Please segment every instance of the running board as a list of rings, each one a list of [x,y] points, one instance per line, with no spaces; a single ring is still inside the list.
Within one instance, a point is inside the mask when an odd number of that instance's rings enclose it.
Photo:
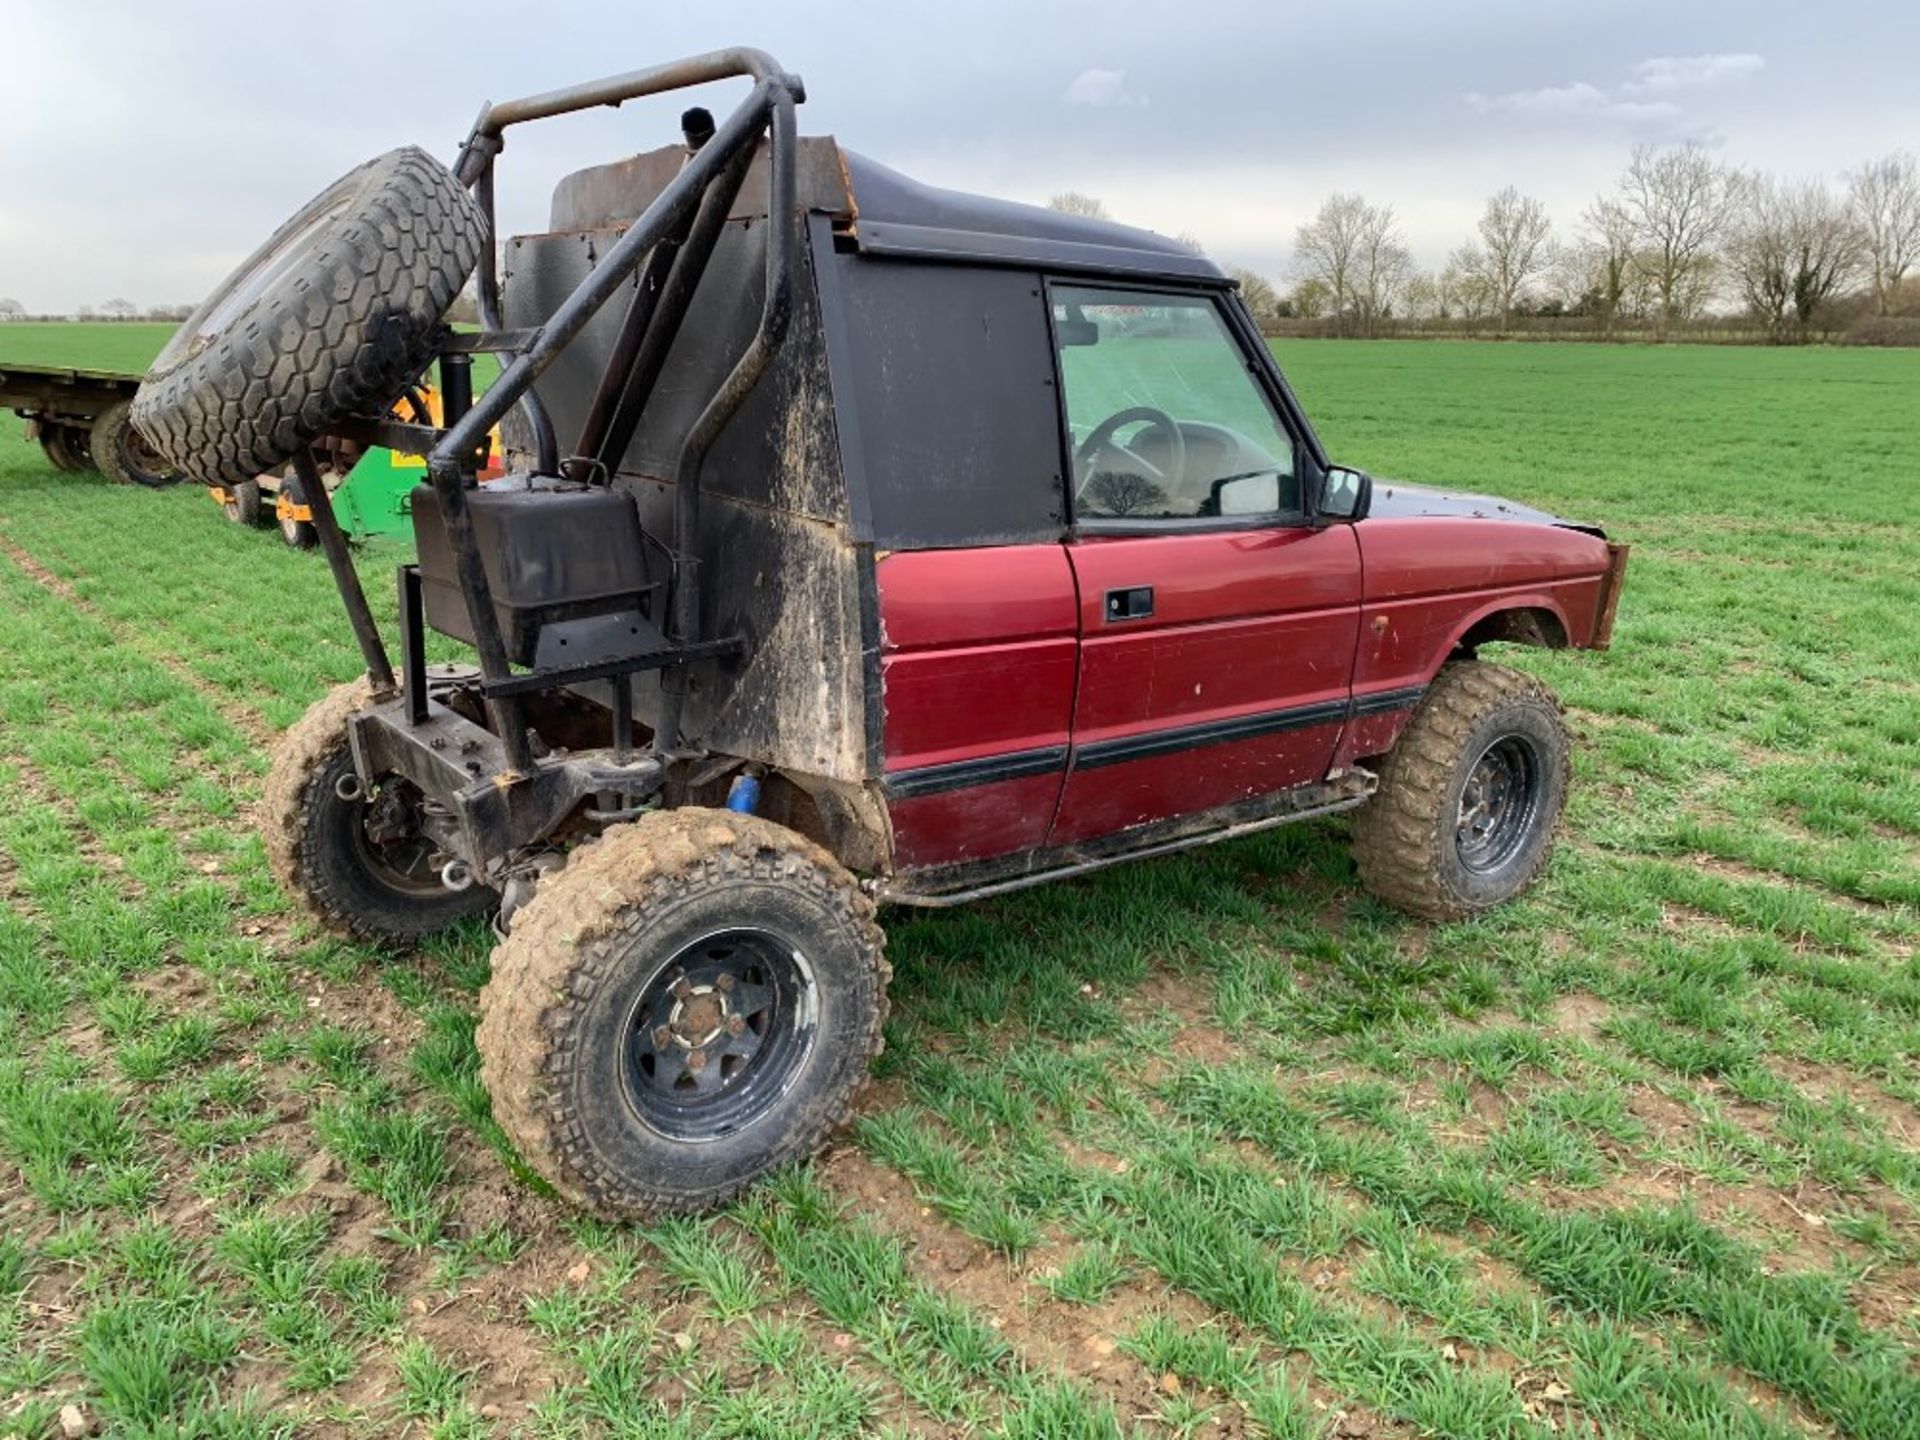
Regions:
[[[969,886],[923,889],[895,881],[869,880],[865,885],[879,902],[922,908],[949,908],[1061,880],[1070,879],[1122,863],[1153,858],[1236,839],[1285,825],[1336,814],[1364,805],[1377,787],[1377,776],[1356,767],[1338,781],[1287,793],[1307,803],[1250,818],[1236,819],[1162,839],[1150,837],[1167,833],[1168,825],[1143,826],[1138,843],[1104,853],[1089,853],[1087,847],[1065,847],[1056,851],[1029,852],[1028,862],[1052,858],[1059,862]],[[1247,805],[1228,807],[1225,815],[1246,814]],[[1186,817],[1173,826],[1191,825],[1196,817]],[[1004,870],[1007,862],[986,862]],[[1263,797],[1262,805],[1272,804],[1272,797]],[[986,866],[967,866],[976,873]],[[1317,798],[1344,791],[1333,798]]]

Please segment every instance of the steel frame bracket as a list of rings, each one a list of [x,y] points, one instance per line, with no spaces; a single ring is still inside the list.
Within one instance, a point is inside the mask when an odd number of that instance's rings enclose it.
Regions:
[[[538,759],[527,769],[515,769],[500,737],[435,700],[428,699],[423,720],[409,715],[409,697],[398,696],[362,709],[348,721],[355,770],[369,793],[381,777],[398,776],[417,786],[427,800],[447,809],[454,822],[453,850],[483,876],[516,851],[544,839],[580,805],[593,797],[614,794],[633,804],[649,798],[665,784],[665,765],[650,755],[617,762],[610,752],[590,751]]]

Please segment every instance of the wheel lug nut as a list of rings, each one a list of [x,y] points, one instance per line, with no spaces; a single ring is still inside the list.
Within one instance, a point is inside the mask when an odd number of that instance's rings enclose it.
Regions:
[[[691,984],[683,974],[675,980],[671,987],[671,992],[677,1000],[685,1001],[691,998],[693,992]]]
[[[705,1068],[707,1061],[706,1053],[702,1050],[696,1049],[690,1052],[686,1059],[686,1064],[689,1071],[697,1074]]]
[[[735,977],[730,973],[722,973],[715,981],[716,988],[723,992],[730,992],[734,989],[736,982]]]
[[[727,1033],[732,1037],[737,1037],[744,1033],[746,1027],[744,1018],[738,1015],[732,1015],[727,1019],[726,1026]]]
[[[663,1025],[655,1028],[651,1035],[656,1049],[666,1049],[672,1042],[673,1037],[670,1027]]]

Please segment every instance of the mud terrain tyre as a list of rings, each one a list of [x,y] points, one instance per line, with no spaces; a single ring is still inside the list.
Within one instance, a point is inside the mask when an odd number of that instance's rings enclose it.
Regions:
[[[484,242],[485,222],[476,204],[447,169],[424,151],[410,147],[388,153],[353,170],[306,205],[201,304],[158,357],[134,401],[134,421],[171,465],[208,483],[236,484],[277,469],[348,413],[383,414],[427,366],[438,324],[474,268]]]
[[[342,684],[319,701],[277,742],[262,797],[261,820],[270,866],[282,886],[326,929],[352,938],[405,947],[472,915],[483,913],[499,902],[494,892],[475,885],[461,891],[447,890],[429,864],[402,865],[425,841],[402,852],[375,842],[366,832],[367,801],[341,799],[337,786],[353,769],[347,729],[348,718],[371,699],[366,680]]]
[[[86,448],[95,468],[111,482],[157,488],[169,486],[180,480],[180,471],[147,440],[131,421],[131,401],[120,401],[95,418]]]
[[[1547,865],[1570,780],[1569,742],[1559,702],[1545,684],[1522,672],[1478,661],[1458,661],[1443,668],[1381,768],[1379,791],[1353,818],[1353,851],[1363,883],[1374,896],[1410,914],[1433,920],[1459,920],[1514,898],[1533,884]]]
[[[777,1166],[807,1157],[844,1121],[881,1045],[889,971],[872,902],[829,852],[769,820],[720,810],[690,808],[649,815],[616,828],[543,883],[493,955],[491,980],[482,993],[477,1043],[495,1115],[525,1160],[569,1200],[607,1218],[640,1218],[719,1205]]]

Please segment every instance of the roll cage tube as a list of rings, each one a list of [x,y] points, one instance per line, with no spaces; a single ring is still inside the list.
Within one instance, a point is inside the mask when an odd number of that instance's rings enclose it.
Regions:
[[[740,47],[486,107],[455,163],[455,175],[471,188],[485,215],[489,240],[480,263],[478,292],[497,312],[487,322],[497,326],[498,282],[494,230],[492,171],[505,127],[732,77],[752,77],[753,89],[574,290],[533,334],[492,387],[436,441],[428,455],[428,476],[438,498],[478,653],[489,716],[514,770],[525,774],[534,764],[517,696],[500,690],[512,673],[465,498],[465,460],[508,410],[532,393],[532,386],[662,240],[684,227],[711,186],[743,151],[750,153],[763,133],[769,135],[770,212],[782,222],[770,226],[766,258],[766,297],[759,330],[692,428],[676,465],[674,641],[682,647],[698,637],[698,567],[694,547],[699,511],[698,476],[708,448],[766,368],[786,331],[799,235],[794,219],[794,105],[804,99],[804,85],[763,51]],[[655,749],[670,749],[678,726],[678,686],[669,687]],[[549,425],[535,421],[544,473],[558,473],[557,452]]]

